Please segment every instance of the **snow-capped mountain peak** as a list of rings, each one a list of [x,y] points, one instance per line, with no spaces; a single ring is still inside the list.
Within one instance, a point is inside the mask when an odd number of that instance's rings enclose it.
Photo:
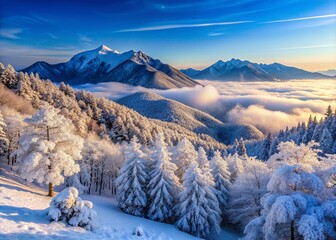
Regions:
[[[102,55],[108,54],[108,52],[112,52],[118,54],[120,54],[119,51],[115,50],[113,50],[105,45],[101,45],[98,49],[98,53]]]
[[[182,70],[182,72],[191,77],[195,79],[221,80],[234,81],[274,81],[296,79],[325,79],[330,77],[320,73],[310,72],[300,69],[293,67],[288,66],[278,63],[266,64],[258,63],[254,63],[249,61],[232,58],[231,60],[225,62],[221,60],[218,61],[212,65],[202,70],[193,70],[195,69]],[[333,75],[331,78],[336,78]]]
[[[169,65],[162,63],[159,59],[154,59],[140,51],[136,52],[132,50],[121,53],[106,46],[106,45],[102,45],[97,48],[79,53],[74,56],[66,63],[53,64],[49,64],[45,62],[38,62],[21,71],[31,73],[31,72],[38,73],[43,78],[58,82],[64,82],[74,84],[91,83],[95,83],[113,81],[120,82],[152,88],[169,89],[169,88],[190,87],[198,85],[198,83]]]

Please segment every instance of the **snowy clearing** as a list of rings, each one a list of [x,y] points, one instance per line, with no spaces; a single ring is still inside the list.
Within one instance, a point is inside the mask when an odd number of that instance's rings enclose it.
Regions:
[[[49,222],[47,212],[51,198],[45,196],[47,191],[26,182],[18,177],[13,173],[4,165],[0,165],[0,239],[93,239],[177,239],[181,240],[186,239],[198,239],[190,235],[180,231],[174,226],[145,219],[122,213],[118,207],[115,199],[98,196],[82,195],[82,199],[92,201],[94,205],[94,209],[97,213],[97,227],[93,232],[87,231],[79,227],[71,227],[61,222]],[[217,239],[238,239],[238,235],[229,231],[222,231]],[[140,224],[145,233],[142,237],[133,235],[133,233]]]

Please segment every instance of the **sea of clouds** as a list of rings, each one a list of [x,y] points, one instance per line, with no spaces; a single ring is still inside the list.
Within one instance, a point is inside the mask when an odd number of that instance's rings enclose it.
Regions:
[[[296,126],[299,121],[306,121],[310,115],[322,117],[328,105],[336,108],[336,80],[296,80],[281,82],[232,82],[210,81],[198,81],[205,87],[197,86],[193,88],[185,88],[165,90],[149,89],[137,86],[132,86],[115,82],[82,85],[78,87],[92,92],[99,96],[105,97],[115,100],[138,91],[147,91],[154,92],[168,98],[176,100],[190,106],[206,112],[225,122],[240,124],[249,124],[253,125],[265,133],[270,132],[275,132],[286,127]]]

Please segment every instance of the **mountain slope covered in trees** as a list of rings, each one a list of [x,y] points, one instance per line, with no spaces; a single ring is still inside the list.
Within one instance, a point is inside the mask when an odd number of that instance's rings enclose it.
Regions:
[[[296,127],[288,128],[280,130],[278,133],[273,135],[269,133],[262,141],[259,141],[247,143],[247,148],[248,154],[252,156],[256,156],[260,159],[265,161],[273,154],[277,153],[277,147],[281,142],[292,141],[298,145],[302,143],[307,144],[312,141],[319,144],[317,147],[321,150],[323,154],[336,154],[336,108],[334,113],[330,105],[326,111],[325,116],[319,120],[315,117],[310,116],[307,122],[299,122]]]
[[[5,87],[10,89],[15,93],[30,101],[33,106],[38,108],[43,101],[61,110],[61,114],[67,118],[71,119],[81,134],[85,134],[89,130],[108,137],[115,142],[129,141],[133,135],[137,136],[140,142],[149,145],[153,144],[156,133],[164,128],[164,134],[169,144],[175,143],[185,137],[189,139],[195,146],[203,146],[206,150],[223,149],[227,147],[208,135],[202,134],[197,134],[175,123],[165,122],[153,119],[149,119],[132,110],[113,101],[104,98],[100,98],[86,91],[79,91],[75,92],[70,86],[63,83],[58,87],[50,81],[40,80],[38,74],[17,73],[10,65],[4,69],[3,65],[0,69],[0,81]]]
[[[227,144],[233,143],[234,139],[242,137],[247,140],[260,140],[264,135],[256,128],[250,125],[237,125],[225,124],[212,116],[199,110],[195,109],[173,100],[165,98],[157,94],[148,92],[137,92],[117,100],[117,102],[130,108],[149,118],[158,119],[162,121],[177,123],[177,124],[196,133],[201,133],[206,134],[214,138]]]
[[[37,62],[21,71],[29,73],[38,73],[41,79],[49,79],[57,83],[64,82],[71,85],[75,85],[88,83],[111,82],[118,82],[150,88],[166,89],[186,87],[192,87],[198,85],[198,83],[171,66],[163,63],[159,59],[154,59],[140,51],[136,52],[132,50],[127,52],[121,53],[111,49],[104,45],[98,48],[80,53],[74,56],[67,63],[51,64],[44,62]]]

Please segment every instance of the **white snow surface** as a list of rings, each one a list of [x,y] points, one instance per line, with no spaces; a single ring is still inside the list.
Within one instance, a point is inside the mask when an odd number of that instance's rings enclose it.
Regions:
[[[13,240],[30,239],[51,239],[55,240],[66,239],[132,239],[179,240],[198,239],[179,230],[174,226],[169,224],[161,223],[123,213],[118,207],[115,199],[99,196],[85,195],[81,195],[81,199],[93,202],[94,209],[97,213],[96,222],[96,228],[92,231],[88,231],[80,227],[72,227],[63,222],[50,222],[48,218],[48,207],[52,198],[46,196],[46,188],[42,189],[18,177],[5,165],[0,163],[0,240],[7,239]],[[228,230],[222,230],[217,239],[234,240],[241,237],[235,233]],[[137,236],[133,233],[140,225],[143,232],[143,236]]]

